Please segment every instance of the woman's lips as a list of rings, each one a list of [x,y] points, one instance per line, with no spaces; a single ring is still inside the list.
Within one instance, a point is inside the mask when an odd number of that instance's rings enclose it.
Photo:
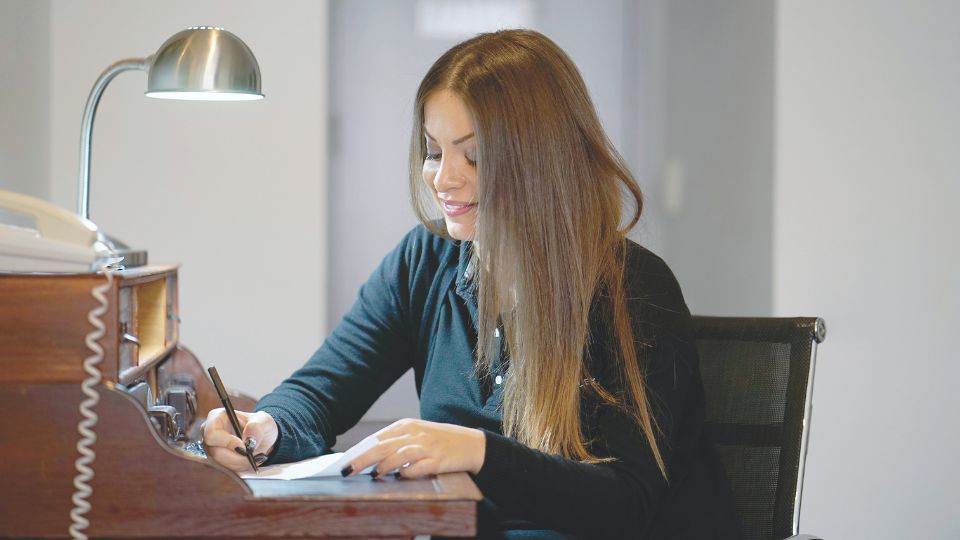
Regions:
[[[449,217],[454,217],[462,215],[472,210],[476,205],[476,203],[470,203],[458,201],[454,201],[440,200],[441,204],[445,213]]]

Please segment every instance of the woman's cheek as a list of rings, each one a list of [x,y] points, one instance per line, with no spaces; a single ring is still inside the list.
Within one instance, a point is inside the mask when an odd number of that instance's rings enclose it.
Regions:
[[[437,172],[437,168],[433,165],[428,162],[423,164],[422,173],[422,177],[424,182],[432,191],[434,187],[434,179]]]

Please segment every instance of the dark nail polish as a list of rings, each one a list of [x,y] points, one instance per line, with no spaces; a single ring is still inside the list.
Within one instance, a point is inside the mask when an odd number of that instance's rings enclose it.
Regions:
[[[372,478],[375,479],[377,478],[379,473],[378,472],[376,468],[374,468],[369,473]]]
[[[243,449],[239,447],[235,447],[234,450],[236,453],[242,456],[246,456],[246,451]]]
[[[394,478],[397,479],[401,479],[402,477],[400,471],[393,473]]]
[[[353,468],[351,464],[341,470],[341,474],[344,478],[345,477],[349,475],[353,472]]]
[[[268,458],[269,457],[265,454],[261,453],[254,456],[254,460],[256,464],[258,467],[264,463]]]

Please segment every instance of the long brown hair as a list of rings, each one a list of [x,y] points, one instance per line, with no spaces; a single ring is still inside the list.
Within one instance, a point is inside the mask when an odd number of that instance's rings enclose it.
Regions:
[[[501,320],[510,353],[509,373],[504,382],[502,420],[504,433],[534,448],[587,462],[607,461],[591,453],[580,423],[581,385],[590,377],[585,360],[590,341],[590,309],[597,295],[609,296],[607,316],[612,323],[616,376],[625,388],[612,391],[594,383],[586,385],[603,401],[628,413],[642,430],[664,478],[667,472],[655,438],[657,429],[647,397],[640,356],[645,346],[636,342],[627,304],[624,279],[625,235],[639,220],[643,202],[640,188],[604,132],[579,71],[566,54],[546,36],[529,30],[508,30],[480,35],[454,46],[435,62],[423,79],[416,96],[410,157],[410,184],[413,207],[420,220],[436,234],[448,237],[438,218],[436,204],[421,175],[426,151],[423,129],[425,102],[434,91],[447,90],[458,96],[472,115],[476,140],[478,203],[472,255],[477,288],[479,337],[476,362],[480,374],[489,374],[495,351],[494,330]],[[626,209],[629,219],[621,228],[621,217]]]

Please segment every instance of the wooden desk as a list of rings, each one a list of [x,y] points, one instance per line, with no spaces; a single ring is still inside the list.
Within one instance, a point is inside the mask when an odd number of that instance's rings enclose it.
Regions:
[[[200,420],[220,402],[199,361],[177,342],[176,268],[167,267],[120,274],[107,295],[110,306],[103,318],[108,330],[101,343],[105,350],[103,383],[98,386],[96,458],[86,533],[91,538],[243,539],[260,538],[410,538],[417,535],[475,536],[477,504],[483,497],[465,472],[419,480],[373,479],[362,477],[294,481],[244,480],[215,462],[187,453],[150,418],[142,400],[129,389],[134,385],[151,388],[151,403],[163,405],[164,389],[186,377],[195,384],[196,410],[185,429],[195,439]],[[82,338],[92,329],[85,316],[96,304],[88,291],[101,278],[93,275],[22,276],[0,275],[0,406],[7,427],[0,442],[0,537],[68,538],[77,452],[82,359],[89,355]],[[153,333],[148,353],[123,349],[123,332],[138,327]],[[237,395],[237,407],[249,409],[250,399]]]

